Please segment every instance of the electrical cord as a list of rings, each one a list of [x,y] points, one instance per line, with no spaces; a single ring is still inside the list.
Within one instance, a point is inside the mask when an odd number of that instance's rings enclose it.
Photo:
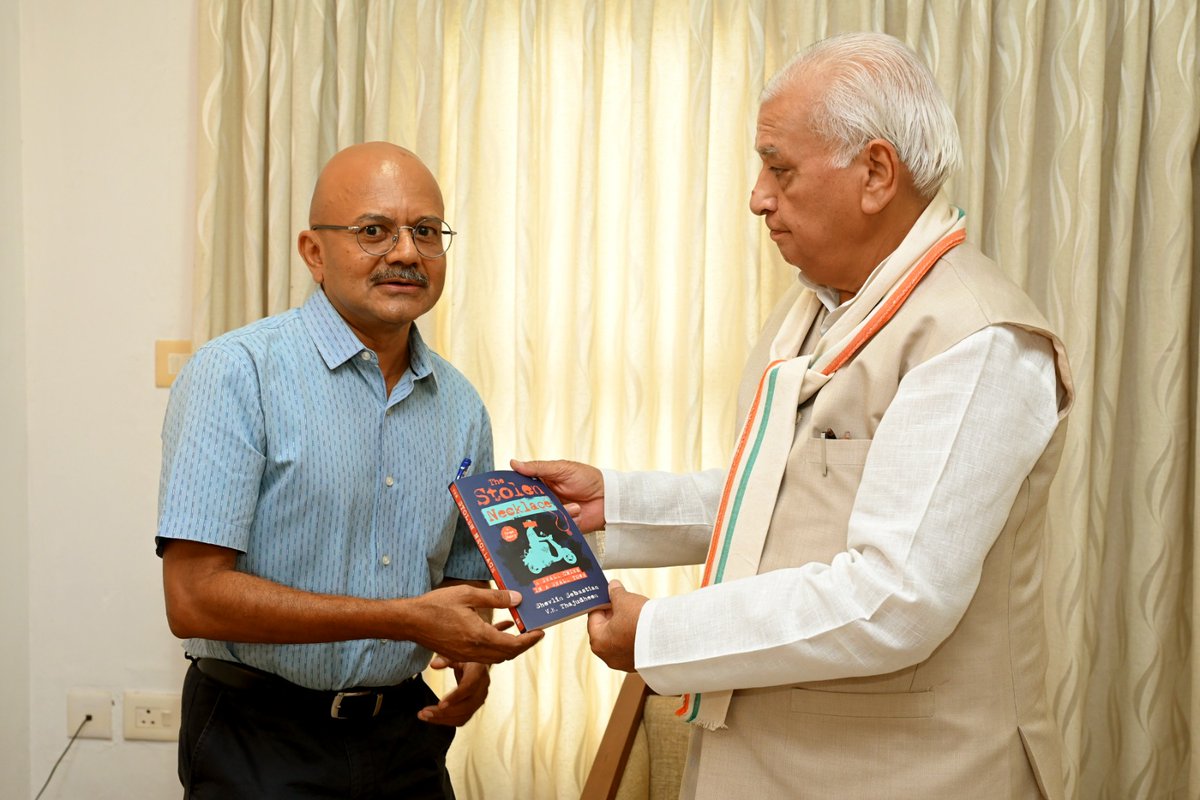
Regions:
[[[55,771],[78,736],[86,724],[94,718],[91,714],[86,714],[56,762],[52,768],[45,782],[35,797],[35,800],[39,800],[46,789]]]

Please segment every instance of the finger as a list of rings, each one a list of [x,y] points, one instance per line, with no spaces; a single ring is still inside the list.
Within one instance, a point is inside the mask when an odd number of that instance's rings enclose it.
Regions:
[[[542,640],[545,634],[544,630],[537,630],[524,633],[517,636],[506,636],[507,639],[511,644],[514,651],[509,658],[515,657],[526,651]]]
[[[502,634],[493,630],[484,632],[487,640],[479,646],[463,653],[463,660],[477,662],[483,664],[494,664],[513,659],[532,647],[544,637],[544,631],[538,630],[529,632],[515,636],[508,634]]]
[[[610,599],[615,602],[618,595],[625,593],[625,590],[622,583],[618,580],[614,579],[609,582],[609,589]]]
[[[522,599],[521,593],[515,591],[499,589],[472,589],[471,602],[472,607],[501,609],[518,606]]]
[[[452,668],[456,670],[462,668],[462,662],[454,660],[446,656],[439,654],[435,654],[429,665],[430,668],[438,670]]]
[[[569,462],[560,460],[552,461],[522,461],[511,458],[510,466],[516,471],[529,477],[536,477],[551,481],[567,479],[570,475]]]
[[[572,502],[564,503],[564,510],[574,519],[578,519],[582,511],[582,506],[578,503]]]
[[[595,644],[598,637],[602,637],[604,633],[604,629],[612,617],[612,613],[611,609],[598,609],[593,611],[589,612],[587,620],[587,629],[592,646],[593,651],[595,651]]]
[[[494,623],[494,628],[499,631],[503,631],[513,627],[514,623],[510,620],[505,620],[498,622]]]
[[[473,712],[473,708],[469,704],[447,706],[440,704],[436,706],[429,706],[420,710],[417,715],[420,720],[431,724],[456,726],[465,723]]]
[[[460,727],[469,721],[475,709],[465,707],[453,709],[449,711],[434,711],[423,716],[419,712],[418,717],[428,724],[450,727]]]
[[[478,693],[482,691],[485,695],[490,684],[490,673],[486,667],[477,663],[465,663],[456,675],[458,688],[465,692]]]
[[[522,461],[515,459],[510,459],[510,467],[514,470],[528,477],[537,477],[536,467],[541,463],[534,461],[530,462]]]
[[[437,710],[442,711],[460,702],[474,693],[474,688],[469,686],[458,685],[439,700],[435,707]]]
[[[418,718],[426,722],[449,725],[460,725],[466,722],[483,703],[487,695],[487,671],[483,671],[473,679],[468,679],[446,695],[435,705],[428,706],[418,711]]]

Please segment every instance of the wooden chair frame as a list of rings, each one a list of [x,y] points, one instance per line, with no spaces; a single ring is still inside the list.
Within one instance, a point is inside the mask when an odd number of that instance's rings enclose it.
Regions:
[[[652,692],[636,672],[631,672],[624,679],[591,769],[583,788],[580,800],[614,800],[642,718],[647,696]]]

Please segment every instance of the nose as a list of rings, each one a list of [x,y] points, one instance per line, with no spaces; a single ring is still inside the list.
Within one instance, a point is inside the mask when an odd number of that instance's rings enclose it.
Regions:
[[[777,209],[775,191],[770,187],[769,174],[765,166],[760,172],[755,184],[751,191],[749,205],[752,214],[762,216]]]
[[[395,245],[385,257],[385,261],[390,264],[397,264],[413,265],[419,262],[421,258],[419,253],[416,249],[412,230],[408,228],[401,228],[398,233],[398,238]]]

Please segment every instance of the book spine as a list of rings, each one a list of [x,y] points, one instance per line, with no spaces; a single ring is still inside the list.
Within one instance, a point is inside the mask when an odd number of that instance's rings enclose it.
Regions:
[[[489,571],[497,585],[501,589],[507,589],[502,577],[492,558],[490,549],[479,532],[473,516],[468,509],[457,486],[451,483],[450,490],[453,498],[468,526]],[[509,610],[513,617],[518,629],[522,634],[527,630],[516,608],[512,606]]]

